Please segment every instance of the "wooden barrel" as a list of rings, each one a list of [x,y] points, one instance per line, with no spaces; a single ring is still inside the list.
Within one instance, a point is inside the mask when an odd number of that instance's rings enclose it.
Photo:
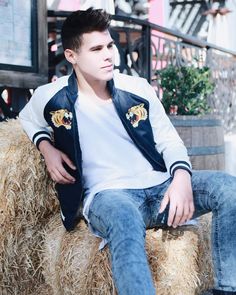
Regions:
[[[222,124],[220,119],[216,117],[211,115],[199,116],[178,116],[170,116],[171,122],[176,128],[179,134],[186,146],[192,163],[193,168],[199,170],[225,170],[224,142],[224,133]]]

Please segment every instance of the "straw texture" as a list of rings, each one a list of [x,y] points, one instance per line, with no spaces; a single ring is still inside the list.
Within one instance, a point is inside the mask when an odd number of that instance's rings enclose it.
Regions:
[[[18,120],[10,120],[9,122],[0,124],[0,173],[1,177],[0,186],[0,219],[1,223],[0,232],[0,294],[28,294],[43,281],[39,257],[42,246],[42,229],[47,223],[50,216],[58,211],[58,205],[56,200],[54,187],[47,174],[44,163],[39,153],[22,130]]]
[[[203,290],[212,289],[213,287],[214,279],[212,258],[211,251],[211,228],[212,214],[210,213],[201,217],[199,220],[198,235],[199,235],[198,252],[198,261],[197,259],[198,265],[199,271],[198,271],[201,284],[200,284],[198,290],[197,288],[198,295],[199,293],[200,295]]]
[[[91,235],[85,224],[82,221],[73,232],[69,233],[65,232],[61,224],[58,216],[54,216],[51,220],[48,227],[45,232],[44,259],[42,263],[44,268],[43,272],[46,282],[51,288],[53,295],[72,295],[76,294],[87,295],[96,295],[101,294],[108,295],[116,295],[115,287],[112,280],[109,251],[107,247],[103,251],[98,251],[98,248],[100,240]],[[199,223],[199,225],[176,230],[164,231],[147,230],[146,248],[151,269],[158,295],[189,295],[200,294],[201,290],[208,288],[211,284],[210,275],[206,272],[211,271],[211,264],[208,258],[210,249],[208,244],[206,244],[202,238],[209,234],[208,230],[200,228],[206,223]],[[204,254],[200,255],[199,249],[204,250]],[[203,266],[203,261],[209,264]],[[203,276],[198,272],[203,272]]]

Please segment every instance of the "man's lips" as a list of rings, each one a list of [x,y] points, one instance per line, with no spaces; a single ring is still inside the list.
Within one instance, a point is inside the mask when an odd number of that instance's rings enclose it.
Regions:
[[[113,68],[113,64],[108,65],[101,68],[103,69],[108,69]]]

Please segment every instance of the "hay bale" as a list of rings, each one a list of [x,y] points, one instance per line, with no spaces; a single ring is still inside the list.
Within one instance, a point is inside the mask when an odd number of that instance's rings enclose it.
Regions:
[[[8,218],[15,219],[18,215],[26,225],[30,224],[35,225],[42,221],[54,212],[58,210],[58,204],[55,198],[55,191],[54,186],[46,171],[45,164],[40,154],[32,143],[31,143],[19,124],[18,120],[12,120],[8,122],[0,124],[0,142],[4,142],[4,148],[0,150],[1,157],[0,164],[1,181],[0,184],[0,200],[1,216],[4,220]]]
[[[49,178],[43,161],[40,154],[35,147],[29,140],[23,131],[18,120],[10,120],[9,122],[0,124],[0,173],[1,177],[0,186],[0,220],[1,224],[0,229],[0,294],[29,294],[32,290],[43,282],[39,257],[41,252],[42,230],[47,223],[51,215],[58,211],[58,204],[55,197],[55,190],[52,182]]]
[[[100,239],[93,237],[85,225],[82,221],[77,227],[75,231],[69,233],[65,231],[58,216],[54,216],[51,221],[48,228],[45,232],[44,258],[42,262],[45,281],[52,289],[54,295],[71,294],[89,294],[93,295],[100,294],[109,295],[114,294],[115,290],[112,279],[110,265],[108,262],[108,258],[109,254],[107,250],[99,252],[98,250]],[[99,271],[95,268],[99,265]]]
[[[31,293],[27,293],[27,295],[53,295],[52,291],[50,287],[44,283],[42,284]]]
[[[198,236],[195,229],[192,227],[188,229],[174,229],[166,231],[163,231],[154,236],[155,232],[151,233],[152,237],[146,240],[149,244],[153,244],[156,239],[156,246],[151,254],[150,251],[151,245],[148,248],[148,255],[151,259],[150,263],[156,287],[157,294],[164,295],[193,295],[199,283],[197,262],[198,248]],[[154,264],[153,257],[159,257],[158,261]]]
[[[40,265],[39,254],[42,248],[42,237],[40,232],[38,231],[42,229],[38,226],[31,229],[23,230],[19,228],[20,232],[16,235],[14,231],[10,232],[8,237],[5,241],[4,246],[4,251],[1,255],[0,274],[0,279],[1,285],[0,290],[0,294],[14,294],[27,295],[34,291],[35,288],[44,281],[40,269],[39,271]]]
[[[42,263],[44,269],[43,273],[46,281],[53,291],[53,295],[72,295],[76,294],[85,295],[91,295],[102,294],[107,295],[116,294],[115,288],[112,279],[110,264],[109,252],[107,248],[102,251],[98,251],[98,248],[100,240],[91,235],[85,224],[82,221],[73,232],[69,233],[65,232],[59,220],[58,216],[54,216],[51,221],[48,228],[45,232],[44,259]],[[209,254],[209,245],[198,247],[204,243],[205,234],[210,234],[206,229],[204,234],[200,223],[198,227],[192,227],[186,230],[159,231],[147,230],[146,247],[149,261],[157,292],[158,295],[187,295],[200,294],[198,290],[209,287],[209,282],[202,282],[206,277],[199,274],[199,249],[204,249],[206,256]],[[200,271],[207,273],[204,269],[205,265],[201,265]]]
[[[200,284],[197,290],[197,294],[201,294],[203,290],[211,289],[213,288],[214,282],[213,265],[212,261],[211,248],[211,226],[212,214],[210,213],[203,216],[199,219],[199,225],[198,229],[199,241],[205,241],[203,242],[199,242],[198,245],[198,258],[199,276]]]

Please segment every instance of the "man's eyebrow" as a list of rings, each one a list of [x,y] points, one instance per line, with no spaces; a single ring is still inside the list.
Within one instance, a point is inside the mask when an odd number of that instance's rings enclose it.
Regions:
[[[93,46],[89,49],[92,50],[103,47],[104,45],[103,44],[100,44]],[[115,44],[114,40],[112,40],[106,45],[105,46],[107,46]]]

